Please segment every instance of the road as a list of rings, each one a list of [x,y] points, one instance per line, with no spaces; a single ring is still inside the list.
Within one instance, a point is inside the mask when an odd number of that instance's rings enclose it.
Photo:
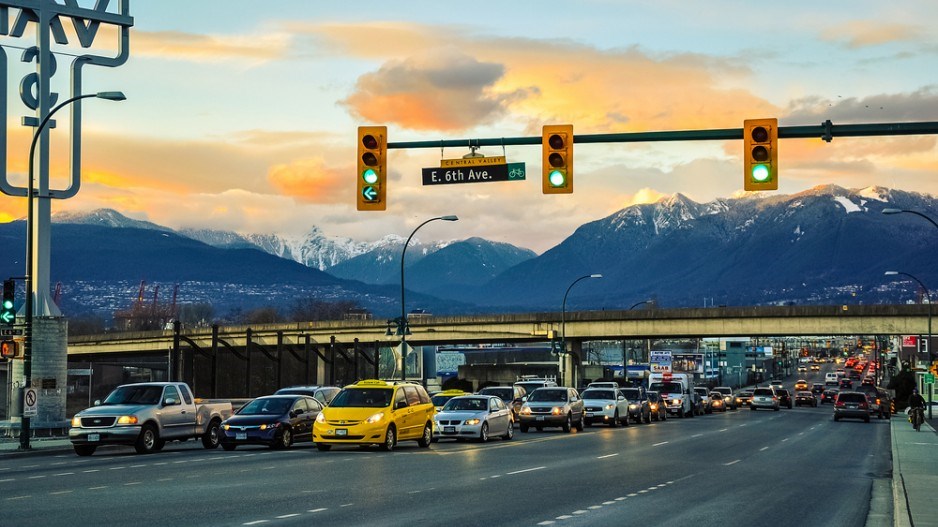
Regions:
[[[4,460],[0,473],[0,526],[151,525],[358,525],[614,525],[618,524],[719,526],[790,525],[863,526],[867,516],[873,479],[890,477],[888,421],[831,421],[831,406],[775,411],[745,410],[615,429],[596,427],[569,434],[551,430],[516,435],[514,441],[494,440],[487,444],[440,442],[425,450],[406,442],[393,452],[341,447],[322,453],[304,444],[286,452],[245,446],[233,452],[203,450],[195,443],[169,444],[162,453],[141,457],[124,447],[103,448],[90,459],[69,454]]]

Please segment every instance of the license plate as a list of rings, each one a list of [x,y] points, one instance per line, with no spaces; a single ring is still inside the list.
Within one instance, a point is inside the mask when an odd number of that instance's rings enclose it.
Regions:
[[[336,435],[339,436],[346,436],[348,431],[347,429],[337,429],[336,431]]]
[[[94,433],[92,434],[88,434],[87,439],[90,442],[96,442],[100,441],[100,434]]]
[[[545,417],[543,416],[539,416],[535,419],[538,421],[544,421],[545,419]]]
[[[245,432],[237,432],[235,435],[235,439],[238,440],[246,440],[247,438],[247,433]]]
[[[455,433],[455,427],[453,426],[445,426],[444,428],[444,432],[449,433]]]
[[[852,409],[858,408],[858,405],[850,404],[849,404],[845,407]]]
[[[594,415],[595,414],[591,412],[587,412],[586,415],[588,417],[593,417]]]

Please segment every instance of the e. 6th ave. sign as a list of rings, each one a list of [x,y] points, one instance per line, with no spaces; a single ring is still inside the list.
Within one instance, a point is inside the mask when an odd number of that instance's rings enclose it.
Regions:
[[[426,168],[422,169],[423,185],[432,185],[487,182],[525,180],[525,163],[505,163],[502,158],[500,163],[496,162],[491,164],[484,163],[488,159],[478,158],[464,160],[468,166],[447,166]],[[443,160],[451,162],[460,160]],[[453,165],[458,163],[449,163]]]

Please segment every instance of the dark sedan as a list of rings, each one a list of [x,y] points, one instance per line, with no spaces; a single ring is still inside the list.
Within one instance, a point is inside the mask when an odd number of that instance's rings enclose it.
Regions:
[[[833,389],[828,389],[823,392],[820,398],[820,402],[823,404],[832,404],[834,403],[839,392],[839,390],[831,388]]]
[[[808,391],[797,391],[795,398],[795,405],[800,406],[804,405],[806,406],[817,407],[818,405],[817,399],[813,393]]]
[[[257,398],[244,405],[237,412],[221,424],[221,446],[228,452],[240,445],[264,445],[280,449],[290,448],[295,441],[312,441],[312,425],[322,409],[322,404],[314,398],[306,395],[272,395]]]
[[[793,404],[792,397],[790,393],[787,389],[776,389],[776,395],[778,398],[780,407],[785,407],[789,409],[793,409]]]

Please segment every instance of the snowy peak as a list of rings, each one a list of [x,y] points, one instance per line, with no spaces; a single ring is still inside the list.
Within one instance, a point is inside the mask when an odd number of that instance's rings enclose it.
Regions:
[[[160,226],[150,222],[132,219],[127,217],[112,209],[102,208],[88,212],[76,211],[66,211],[54,213],[51,218],[54,223],[71,224],[94,225],[107,227],[130,228],[136,228],[172,232],[172,229]]]

